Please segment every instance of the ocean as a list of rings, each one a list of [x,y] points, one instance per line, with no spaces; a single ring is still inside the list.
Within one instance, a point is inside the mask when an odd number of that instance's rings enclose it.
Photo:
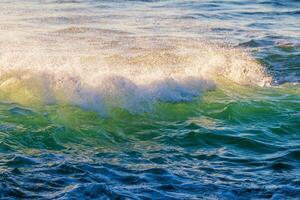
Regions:
[[[300,199],[300,2],[295,0],[71,0],[0,0],[0,199],[214,199],[270,199],[275,200]]]

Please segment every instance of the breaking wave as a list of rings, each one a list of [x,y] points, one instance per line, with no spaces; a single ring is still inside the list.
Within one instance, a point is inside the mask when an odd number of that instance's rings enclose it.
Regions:
[[[170,48],[149,47],[142,50],[135,51],[135,47],[127,47],[117,51],[98,51],[91,54],[74,52],[49,52],[45,50],[33,49],[29,52],[19,51],[13,51],[2,53],[0,57],[0,84],[1,98],[23,104],[48,104],[67,103],[96,111],[105,115],[111,108],[119,107],[132,112],[148,112],[156,102],[189,102],[200,96],[205,91],[218,87],[220,79],[226,79],[242,85],[268,86],[272,84],[272,77],[267,74],[263,66],[254,59],[244,50],[204,43],[192,44],[187,45],[182,42],[178,42]]]

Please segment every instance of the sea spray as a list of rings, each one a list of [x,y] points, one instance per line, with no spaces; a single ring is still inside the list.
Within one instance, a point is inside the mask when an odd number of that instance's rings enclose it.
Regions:
[[[71,104],[96,111],[105,115],[114,107],[119,107],[132,112],[146,112],[151,110],[155,102],[190,102],[207,90],[215,89],[221,77],[242,85],[265,86],[272,84],[272,79],[267,73],[264,67],[243,50],[229,47],[221,47],[216,44],[210,44],[186,40],[182,41],[178,40],[170,41],[162,40],[161,44],[170,43],[172,47],[163,49],[159,48],[160,44],[157,40],[154,46],[150,44],[149,39],[144,39],[149,46],[145,46],[143,50],[136,52],[136,46],[125,46],[110,52],[97,51],[87,55],[74,50],[66,53],[62,52],[51,52],[44,50],[35,49],[28,51],[6,52],[1,54],[0,82],[1,98],[23,104],[49,104],[58,103]]]

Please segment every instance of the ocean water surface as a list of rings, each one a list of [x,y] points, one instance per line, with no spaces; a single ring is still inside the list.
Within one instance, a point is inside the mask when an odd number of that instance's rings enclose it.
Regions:
[[[231,199],[300,199],[300,2],[296,0],[186,0],[126,0],[0,0],[0,199]]]

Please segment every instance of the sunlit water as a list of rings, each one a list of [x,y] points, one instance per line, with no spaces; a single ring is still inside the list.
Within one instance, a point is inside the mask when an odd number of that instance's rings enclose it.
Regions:
[[[0,0],[0,199],[26,198],[34,199],[237,199],[300,199],[300,194],[300,38],[300,2],[296,0],[222,1],[189,1],[177,0],[155,1],[45,0]]]

